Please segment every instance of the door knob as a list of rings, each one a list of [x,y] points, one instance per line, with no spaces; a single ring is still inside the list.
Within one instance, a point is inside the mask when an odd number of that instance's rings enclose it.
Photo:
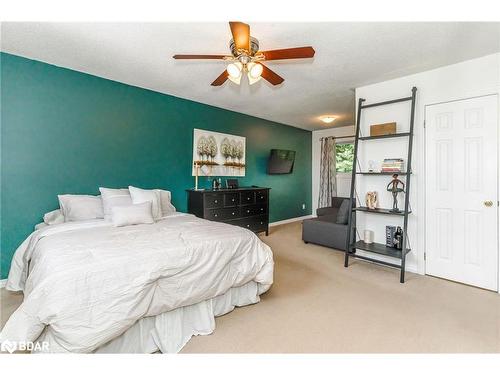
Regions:
[[[486,207],[491,207],[493,206],[493,202],[491,200],[487,200],[483,202]]]

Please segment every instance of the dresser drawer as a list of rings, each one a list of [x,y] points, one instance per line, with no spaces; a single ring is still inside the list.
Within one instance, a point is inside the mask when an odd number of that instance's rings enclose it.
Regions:
[[[241,207],[241,217],[246,217],[258,215],[262,215],[267,213],[267,205],[251,205],[247,206]]]
[[[223,207],[224,200],[223,194],[205,194],[204,199],[204,204],[205,208],[216,208]]]
[[[263,216],[258,216],[250,218],[241,219],[237,221],[239,225],[247,229],[258,232],[259,231],[266,231],[268,227],[268,220],[266,215],[261,215]]]
[[[240,203],[241,205],[254,204],[255,202],[255,192],[253,191],[247,191],[245,192],[241,192],[240,195]]]
[[[238,205],[239,203],[239,193],[225,193],[224,196],[224,207],[233,207]]]
[[[205,212],[205,219],[217,221],[224,221],[239,218],[240,216],[239,207],[235,207],[233,208],[208,209]]]
[[[267,203],[268,201],[268,190],[259,190],[255,192],[256,198],[256,203]]]

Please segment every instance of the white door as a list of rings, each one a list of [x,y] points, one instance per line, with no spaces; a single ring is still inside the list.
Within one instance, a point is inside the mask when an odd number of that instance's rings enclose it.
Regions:
[[[497,154],[497,117],[498,99],[496,95],[481,97],[427,106],[426,111],[426,172],[425,176],[426,192],[426,273],[432,275],[492,290],[498,290],[498,258],[497,213],[498,209],[497,184],[498,159]]]

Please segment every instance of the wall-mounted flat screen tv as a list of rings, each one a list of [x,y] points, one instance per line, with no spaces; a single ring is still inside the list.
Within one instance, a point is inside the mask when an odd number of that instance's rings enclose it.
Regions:
[[[295,151],[288,150],[272,149],[269,157],[267,171],[268,174],[287,174],[292,173],[294,164],[295,156]]]

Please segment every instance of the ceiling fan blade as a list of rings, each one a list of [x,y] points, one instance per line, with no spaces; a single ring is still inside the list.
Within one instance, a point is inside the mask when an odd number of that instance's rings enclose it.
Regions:
[[[250,46],[250,25],[240,22],[229,22],[234,42],[237,49],[243,49],[249,52]]]
[[[294,48],[282,49],[267,51],[258,51],[265,56],[265,60],[279,60],[286,59],[307,58],[311,58],[315,55],[315,51],[311,46],[301,47]]]
[[[217,78],[211,85],[214,86],[220,86],[228,79],[228,75],[227,70],[224,70],[222,74],[218,77]]]
[[[223,55],[184,55],[178,54],[173,56],[174,59],[223,59],[227,56]]]
[[[267,67],[265,65],[261,64],[263,68],[263,70],[261,76],[272,84],[275,85],[281,84],[284,80],[284,78],[283,78]]]

